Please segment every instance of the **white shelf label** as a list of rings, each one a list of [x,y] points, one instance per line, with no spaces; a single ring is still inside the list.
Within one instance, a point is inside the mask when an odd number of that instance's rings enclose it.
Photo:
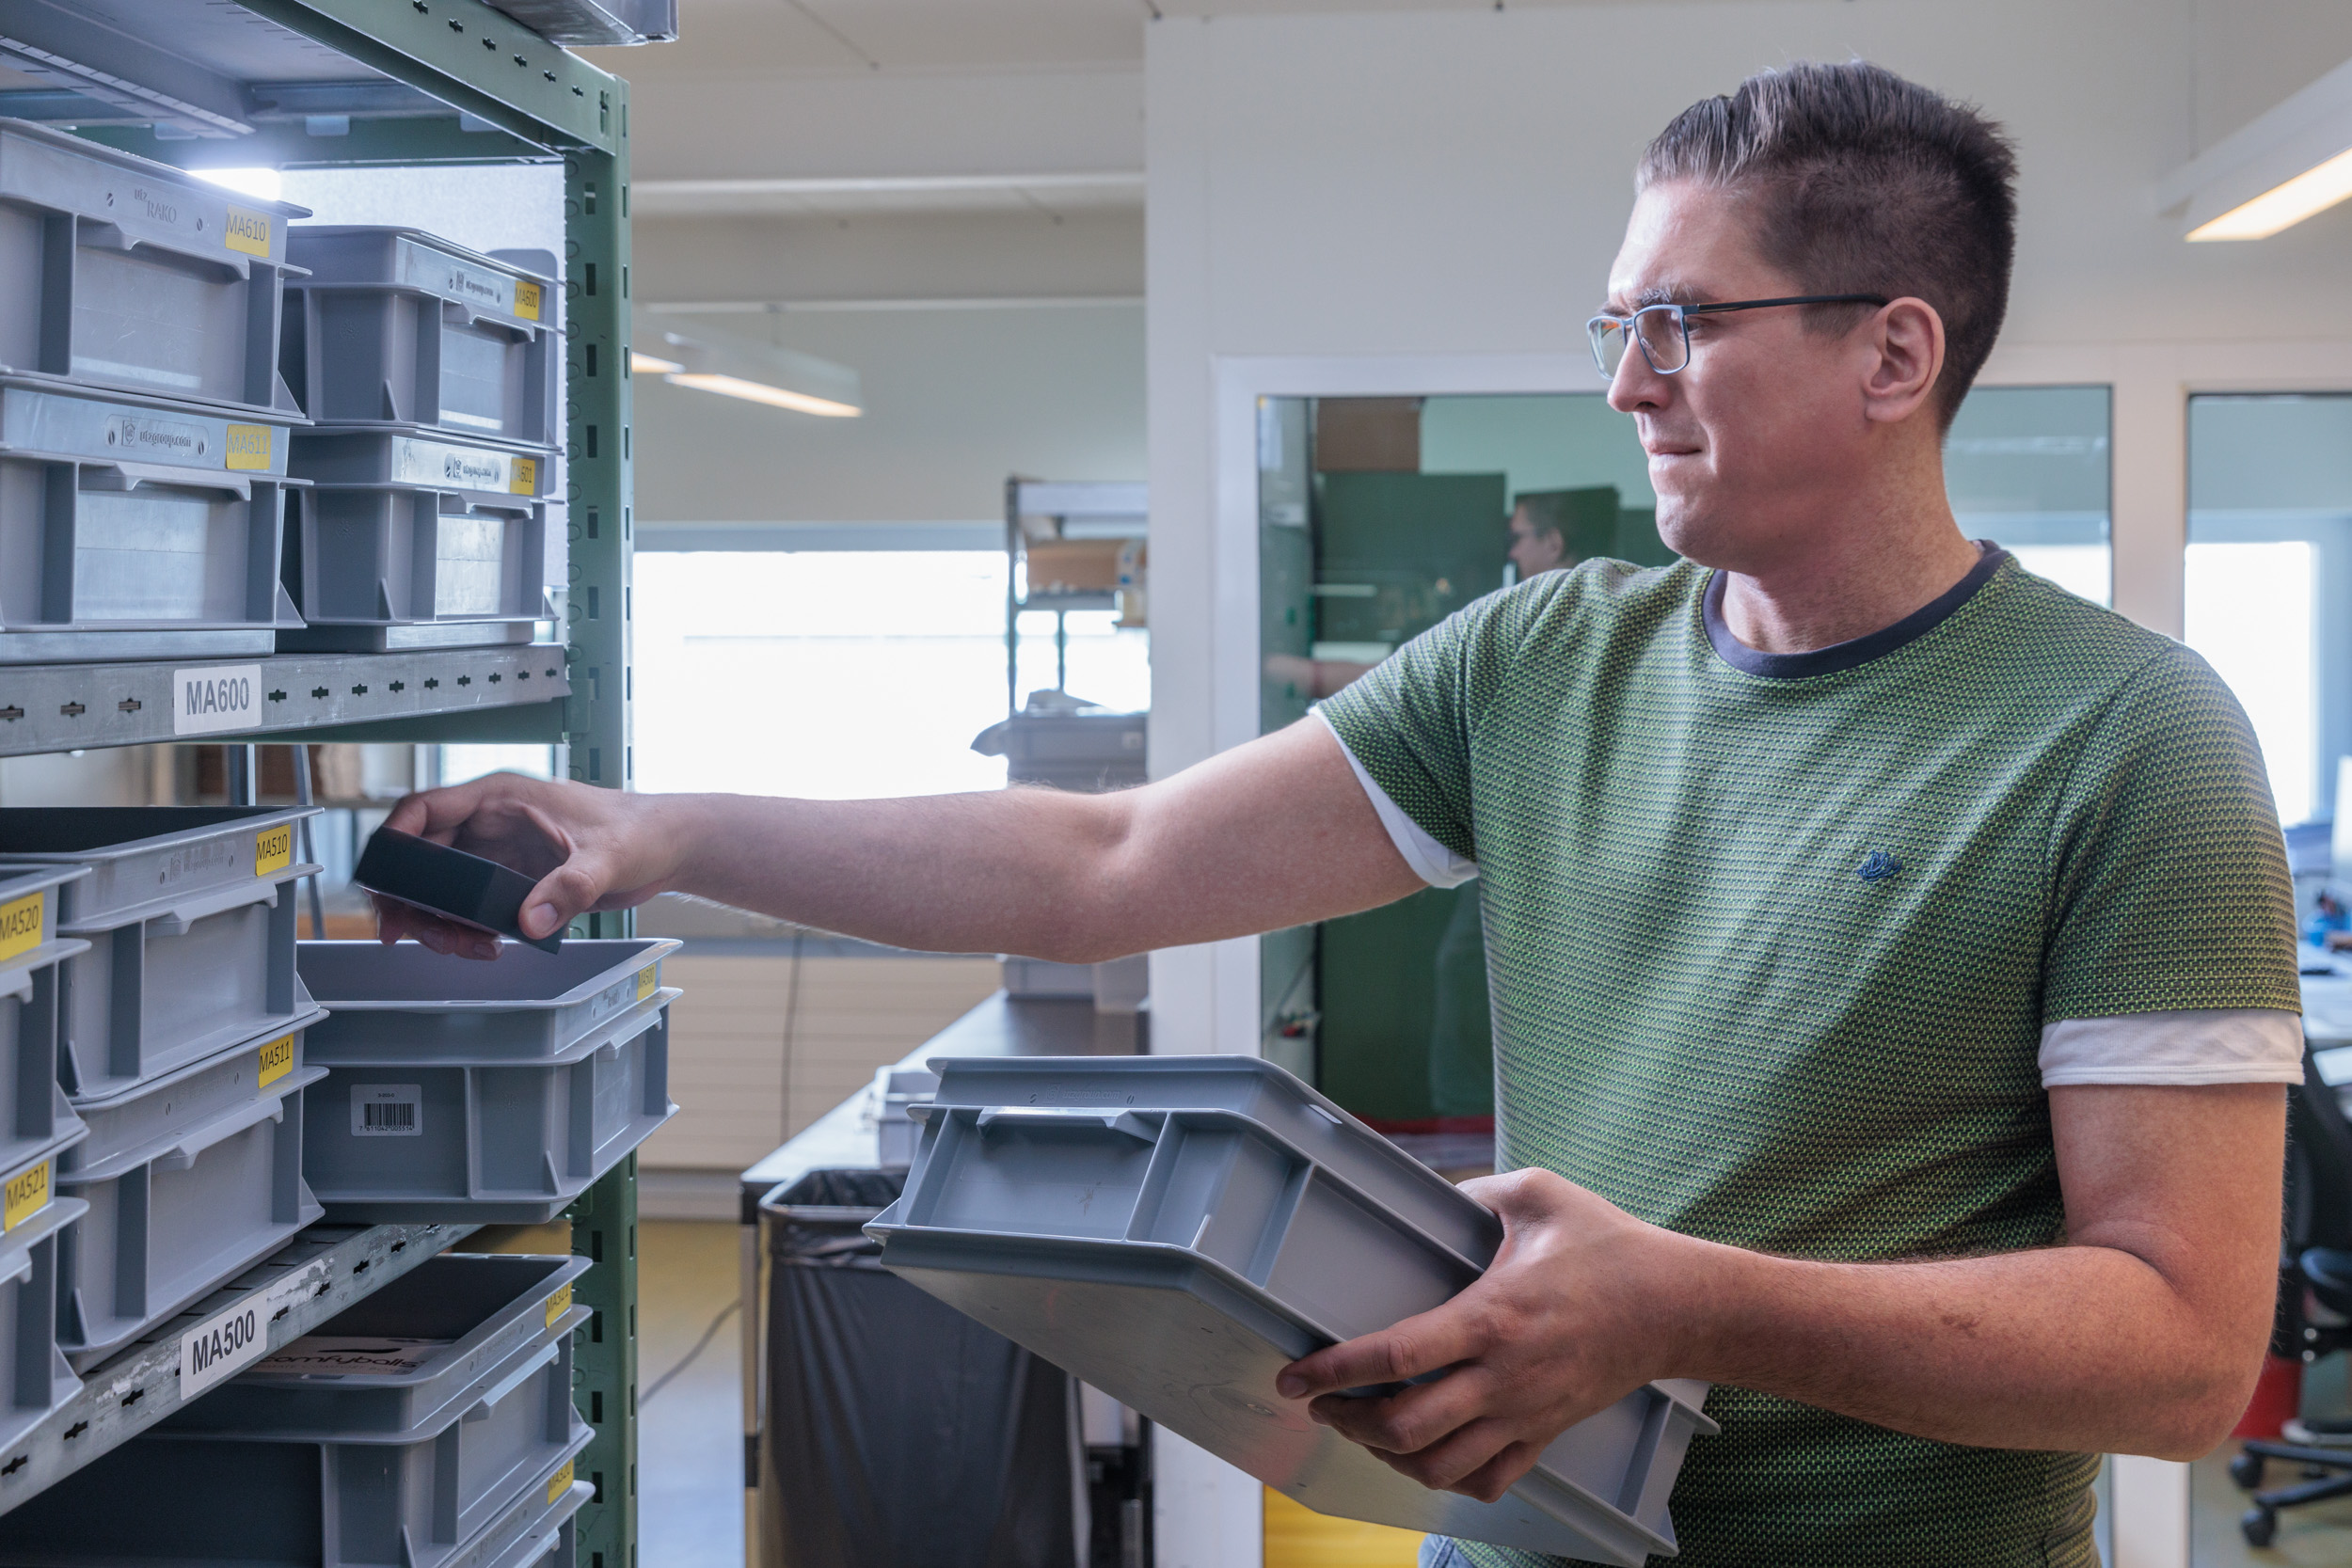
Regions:
[[[271,1308],[259,1291],[188,1331],[182,1338],[180,1359],[180,1395],[183,1402],[260,1359],[267,1344],[266,1321]]]
[[[421,1136],[422,1127],[421,1085],[353,1085],[350,1093],[351,1134],[355,1137]]]
[[[174,734],[181,736],[249,730],[262,728],[262,673],[259,664],[176,670],[172,676]]]

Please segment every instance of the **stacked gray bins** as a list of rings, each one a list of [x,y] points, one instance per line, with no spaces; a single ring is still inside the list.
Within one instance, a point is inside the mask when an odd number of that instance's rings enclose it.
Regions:
[[[81,942],[58,965],[55,1002],[59,1039],[51,1069],[88,1134],[58,1161],[58,1188],[87,1207],[58,1247],[58,1341],[73,1363],[86,1370],[285,1243],[322,1212],[301,1181],[303,1089],[324,1074],[304,1062],[304,1037],[321,1017],[294,974],[295,894],[299,879],[320,869],[294,859],[295,823],[315,808],[22,808],[0,811],[0,875],[12,868],[72,868],[56,895],[58,929]]]
[[[446,1255],[427,1261],[129,1443],[0,1517],[0,1564],[159,1562],[229,1564],[400,1565],[404,1568],[572,1568],[570,1519],[594,1490],[575,1475],[575,1460],[594,1435],[572,1403],[574,1334],[592,1315],[570,1299],[585,1258]]]
[[[0,870],[0,1448],[14,1442],[80,1387],[55,1338],[59,1235],[86,1211],[81,1199],[60,1196],[56,1166],[88,1133],[56,1085],[57,966],[87,949],[88,943],[58,935],[56,918],[59,890],[87,874],[77,868],[12,875]]]
[[[304,494],[284,575],[310,626],[279,646],[364,651],[531,641],[533,622],[550,617],[543,557],[562,407],[553,258],[533,258],[543,270],[468,250],[412,229],[310,226],[295,230],[292,251],[309,274],[287,296],[283,361],[289,384],[318,428],[298,442],[294,472],[319,486]]]
[[[40,126],[0,119],[0,662],[235,656],[270,652],[279,629],[300,625],[278,580],[292,427],[303,422],[276,372],[289,220],[304,210],[235,195],[183,172]]]
[[[334,1221],[355,1223],[543,1223],[552,1218],[676,1112],[667,1094],[669,1006],[681,992],[660,985],[660,963],[681,943],[663,940],[566,941],[557,954],[509,942],[494,963],[436,954],[412,942],[318,942],[298,944],[300,978],[332,1016],[310,1035],[310,1054],[329,1075],[310,1089],[306,1177]]]
[[[1683,1379],[1650,1384],[1555,1438],[1532,1471],[1495,1504],[1421,1488],[1276,1393],[1274,1377],[1290,1360],[1438,1307],[1478,1278],[1502,1239],[1495,1216],[1283,1069],[1252,1057],[935,1059],[942,1079],[903,1197],[867,1229],[883,1243],[882,1265],[1317,1512],[1629,1568],[1677,1550],[1666,1500],[1691,1440],[1717,1430],[1701,1410],[1707,1385]]]

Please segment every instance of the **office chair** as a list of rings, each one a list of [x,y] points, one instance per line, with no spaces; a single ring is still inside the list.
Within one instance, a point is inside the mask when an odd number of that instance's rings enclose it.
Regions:
[[[2302,1085],[2290,1095],[2285,1239],[2280,1266],[2280,1291],[2271,1353],[2301,1359],[2306,1366],[2352,1344],[2352,1132],[2333,1088],[2324,1082],[2307,1044]],[[2229,1468],[2233,1481],[2254,1495],[2240,1523],[2243,1535],[2251,1545],[2266,1546],[2275,1536],[2279,1511],[2352,1494],[2352,1449],[2254,1438],[2247,1441]],[[2261,1490],[2267,1459],[2298,1463],[2305,1477],[2298,1485]],[[2314,1436],[2352,1435],[2352,1420],[2314,1423]]]

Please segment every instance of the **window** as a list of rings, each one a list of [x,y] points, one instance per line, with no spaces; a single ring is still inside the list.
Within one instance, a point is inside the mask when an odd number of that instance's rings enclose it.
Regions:
[[[2189,498],[2185,600],[2185,640],[2213,664],[2243,704],[2261,744],[2282,824],[2333,818],[2339,761],[2352,752],[2352,396],[2202,396],[2189,404]]]
[[[970,751],[975,736],[1006,716],[1006,558],[1001,550],[811,550],[805,551],[644,551],[635,562],[636,780],[644,792],[706,790],[825,799],[920,795],[1002,787],[1006,763]],[[1115,628],[1109,612],[1068,616],[1069,689],[1099,705],[1134,711],[1149,705],[1147,632]],[[1054,684],[1052,615],[1023,628],[1020,693]]]
[[[2104,387],[1979,387],[1969,391],[1945,442],[1946,476],[1949,501],[1963,533],[2000,544],[2026,568],[2092,602],[2106,605],[2111,599],[2109,389]]]

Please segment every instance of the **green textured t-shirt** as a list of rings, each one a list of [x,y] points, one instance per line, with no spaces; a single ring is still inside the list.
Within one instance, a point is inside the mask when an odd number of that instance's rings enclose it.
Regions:
[[[1873,636],[1812,654],[1770,657],[1738,644],[1709,607],[1711,573],[1687,562],[1650,571],[1605,561],[1542,576],[1470,606],[1324,705],[1322,712],[1373,780],[1427,834],[1479,865],[1492,994],[1500,1161],[1552,1169],[1649,1222],[1728,1244],[1816,1259],[1878,1260],[2026,1249],[2060,1239],[2063,1213],[2038,1053],[2044,1022],[2179,1009],[2298,1009],[2289,873],[2255,738],[2227,688],[2195,654],[1988,553],[1978,569],[1932,606]],[[1693,1443],[1671,1503],[1684,1564],[2090,1564],[2091,1455],[1965,1448],[1911,1436],[1754,1391],[1717,1387],[1706,1406],[1724,1431]],[[1533,1568],[1552,1559],[1464,1543],[1481,1568]]]

